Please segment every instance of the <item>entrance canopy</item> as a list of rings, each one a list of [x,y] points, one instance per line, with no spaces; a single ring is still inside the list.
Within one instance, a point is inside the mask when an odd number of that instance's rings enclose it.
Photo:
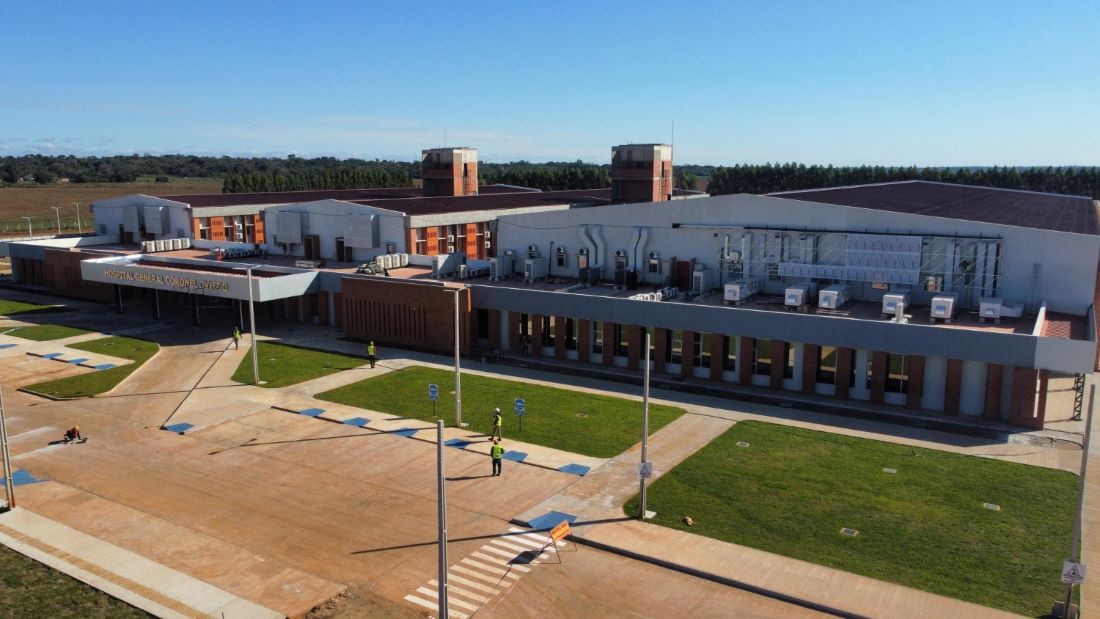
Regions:
[[[320,287],[318,271],[245,262],[235,262],[141,254],[85,260],[81,262],[81,274],[84,280],[241,300],[249,299],[247,270],[252,267],[253,299],[257,302],[276,300],[316,292]]]

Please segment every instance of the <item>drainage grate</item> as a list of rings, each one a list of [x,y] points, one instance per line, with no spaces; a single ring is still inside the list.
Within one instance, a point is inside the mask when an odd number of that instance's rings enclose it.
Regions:
[[[844,527],[840,531],[843,535],[851,537],[857,536],[859,533],[858,531],[850,528]]]
[[[984,508],[993,511],[1000,511],[1001,509],[1000,505],[986,502],[982,504]]]
[[[882,470],[884,473],[891,474],[896,474],[898,469],[894,468],[884,467]]]
[[[743,441],[739,441],[735,444],[739,447],[749,447],[750,443]]]

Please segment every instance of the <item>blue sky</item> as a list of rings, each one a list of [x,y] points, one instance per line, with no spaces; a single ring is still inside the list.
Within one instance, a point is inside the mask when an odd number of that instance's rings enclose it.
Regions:
[[[1008,2],[927,1],[707,2],[388,2],[36,2],[9,0],[0,21],[0,54],[10,62],[0,76],[0,155],[36,152],[59,154],[175,153],[319,156],[415,159],[422,147],[476,145],[483,161],[607,160],[613,144],[670,140],[675,121],[676,162],[722,164],[791,161],[810,163],[907,165],[1100,164],[1100,1]]]

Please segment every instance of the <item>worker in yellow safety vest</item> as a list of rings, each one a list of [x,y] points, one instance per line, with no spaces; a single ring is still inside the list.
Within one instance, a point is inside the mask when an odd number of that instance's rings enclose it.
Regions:
[[[371,369],[374,369],[375,365],[376,355],[376,350],[374,342],[370,341],[367,349],[370,366]]]
[[[501,410],[495,407],[491,437],[497,439],[502,439],[502,419]]]
[[[495,438],[490,453],[492,461],[492,476],[501,476],[502,460],[504,449],[500,444],[500,440]]]

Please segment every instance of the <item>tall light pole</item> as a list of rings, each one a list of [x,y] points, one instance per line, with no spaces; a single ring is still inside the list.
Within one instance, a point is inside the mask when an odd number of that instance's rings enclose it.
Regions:
[[[249,310],[250,322],[252,367],[253,371],[253,385],[259,385],[258,354],[256,338],[256,331],[254,313],[253,288],[253,277],[252,272],[253,266],[247,267],[248,289]]]
[[[440,619],[447,619],[449,615],[448,601],[447,546],[447,533],[446,504],[443,435],[444,421],[440,418],[437,422],[437,496],[438,546],[438,574],[437,579],[439,584],[438,611]]]
[[[57,219],[57,228],[59,237],[62,233],[61,223],[60,216],[60,207],[53,206],[55,207],[51,207],[55,212]]]
[[[463,427],[462,418],[461,395],[460,354],[461,353],[460,340],[460,292],[464,289],[460,287],[454,290],[455,294],[454,299],[454,357],[455,379],[455,425],[460,428]]]
[[[24,216],[20,218],[27,220],[28,222],[28,238],[34,237],[33,236],[33,229],[32,218],[30,217]]]
[[[1076,562],[1080,561],[1079,551],[1080,547],[1083,505],[1088,459],[1093,421],[1093,413],[1096,387],[1093,383],[1089,388],[1088,413],[1086,419],[1086,431],[1083,446],[1083,452],[1080,470],[1076,510],[1072,534],[1071,549],[1069,561]],[[1067,583],[1062,615],[1062,619],[1068,619],[1071,615],[1070,611],[1074,584]]]
[[[75,205],[77,218],[78,228],[78,233],[82,234],[82,226],[80,216],[80,202],[73,202],[74,207]]]
[[[645,337],[645,345],[643,393],[643,414],[641,460],[641,466],[639,470],[640,487],[639,518],[645,521],[647,512],[646,475],[642,470],[648,463],[648,432],[649,408],[650,362],[650,335],[647,330]]]

